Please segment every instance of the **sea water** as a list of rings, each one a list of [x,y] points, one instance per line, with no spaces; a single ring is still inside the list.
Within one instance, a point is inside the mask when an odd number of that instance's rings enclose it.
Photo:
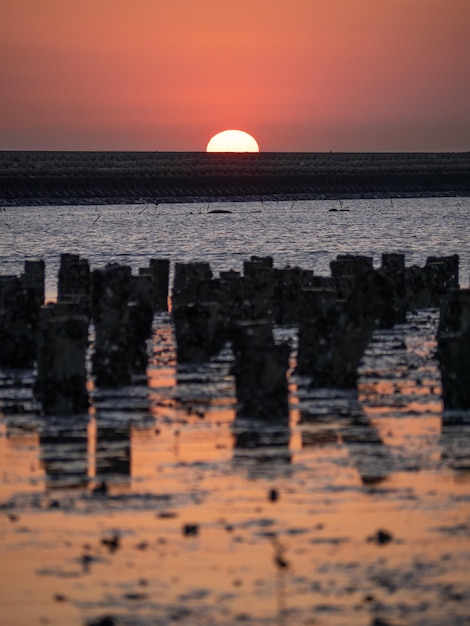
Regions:
[[[329,262],[339,254],[360,254],[372,256],[377,267],[380,263],[382,253],[398,252],[406,254],[406,265],[424,265],[427,256],[459,253],[463,286],[467,286],[470,272],[470,198],[399,199],[324,201],[285,201],[124,205],[21,207],[9,207],[0,213],[0,272],[4,274],[21,273],[25,259],[45,259],[48,295],[55,294],[60,253],[66,252],[79,254],[88,259],[92,268],[101,267],[112,261],[130,265],[134,269],[148,265],[149,258],[168,258],[171,262],[208,261],[214,272],[231,269],[241,270],[243,262],[252,255],[272,255],[276,267],[298,265],[319,274],[329,274]],[[222,210],[228,213],[212,213]]]
[[[96,390],[89,380],[91,403],[89,415],[43,417],[32,390],[34,371],[1,371],[0,381],[0,625],[63,624],[82,626],[87,623],[144,626],[165,624],[228,625],[300,624],[366,626],[373,624],[442,625],[467,623],[470,612],[470,429],[468,414],[454,424],[443,411],[436,351],[437,309],[411,312],[405,324],[375,333],[363,359],[357,391],[313,390],[295,374],[296,328],[275,328],[276,340],[290,343],[289,419],[283,424],[251,424],[237,418],[230,346],[208,364],[193,367],[178,364],[170,314],[155,315],[147,376],[120,390]],[[2,274],[21,273],[25,258],[46,260],[48,296],[55,295],[60,252],[74,252],[88,259],[93,269],[114,260],[136,268],[147,265],[150,258],[209,261],[215,274],[222,269],[239,269],[250,255],[272,255],[276,266],[297,265],[325,275],[337,253],[368,254],[378,267],[382,252],[404,252],[407,264],[423,265],[429,255],[460,254],[461,284],[466,285],[470,268],[468,198],[417,199],[275,202],[8,208],[0,213],[0,265]]]

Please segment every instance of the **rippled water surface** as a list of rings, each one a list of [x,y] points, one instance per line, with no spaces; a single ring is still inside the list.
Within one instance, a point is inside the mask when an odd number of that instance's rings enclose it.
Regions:
[[[423,199],[365,200],[322,201],[184,204],[51,207],[11,207],[0,213],[0,267],[2,273],[20,273],[25,258],[43,258],[47,265],[48,293],[55,291],[60,252],[78,253],[88,259],[93,267],[102,266],[111,260],[129,264],[134,268],[148,264],[149,257],[163,257],[175,261],[205,260],[210,262],[214,272],[227,269],[241,269],[243,260],[253,254],[273,255],[277,267],[298,264],[319,273],[329,273],[329,261],[338,254],[351,253],[372,255],[377,265],[383,252],[402,252],[406,254],[407,264],[424,264],[427,256],[458,253],[461,257],[462,276],[467,286],[470,271],[469,218],[470,198],[427,198]],[[232,213],[209,213],[222,208]]]
[[[41,417],[32,393],[34,371],[0,371],[0,625],[44,624],[77,626],[92,623],[140,626],[175,624],[218,625],[244,624],[390,626],[468,624],[470,609],[470,425],[452,422],[442,411],[439,370],[435,359],[437,310],[410,313],[406,324],[375,334],[362,362],[357,393],[307,389],[306,381],[295,375],[296,328],[276,328],[276,338],[291,343],[290,416],[284,423],[262,425],[236,419],[230,346],[206,366],[190,367],[177,364],[170,315],[155,315],[147,377],[117,391],[95,390],[90,379],[91,413],[67,419]],[[10,208],[0,213],[0,260],[2,273],[20,273],[25,258],[46,259],[49,295],[54,293],[60,252],[79,252],[96,268],[113,259],[137,267],[147,265],[150,257],[167,257],[172,261],[209,260],[214,271],[237,268],[252,254],[274,256],[275,265],[296,264],[327,274],[329,261],[341,252],[371,254],[378,266],[382,252],[405,252],[408,264],[424,264],[427,255],[459,253],[463,283],[470,272],[467,217],[469,199],[358,201],[202,205]],[[211,214],[213,208],[229,209],[233,213]]]

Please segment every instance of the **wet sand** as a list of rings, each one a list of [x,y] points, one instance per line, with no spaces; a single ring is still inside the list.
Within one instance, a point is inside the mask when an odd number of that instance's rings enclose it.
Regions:
[[[103,625],[207,624],[425,625],[466,624],[470,613],[470,425],[453,423],[442,411],[439,374],[434,356],[437,310],[427,310],[409,316],[407,324],[376,333],[362,364],[358,395],[330,390],[310,391],[294,373],[296,334],[293,328],[277,328],[276,337],[291,341],[290,421],[265,427],[236,418],[230,349],[205,366],[177,366],[171,325],[167,314],[155,316],[151,360],[146,379],[117,391],[93,391],[91,415],[66,421],[40,418],[31,393],[32,373],[2,372],[0,376],[0,625],[23,626],[34,624]]]

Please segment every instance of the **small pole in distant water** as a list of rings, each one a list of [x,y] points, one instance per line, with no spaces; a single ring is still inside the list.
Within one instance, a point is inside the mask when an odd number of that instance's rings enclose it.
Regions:
[[[391,203],[391,207],[393,207],[393,198],[390,198]]]
[[[139,216],[140,215],[146,210],[150,207],[148,206],[150,205],[146,204],[143,209],[139,212]]]
[[[101,215],[100,213],[97,218],[94,220],[93,225],[100,219]]]
[[[339,199],[339,203],[341,208],[343,207],[343,204],[341,199]]]
[[[292,203],[291,207],[290,208],[291,211],[294,206],[296,202],[296,201],[295,199]]]

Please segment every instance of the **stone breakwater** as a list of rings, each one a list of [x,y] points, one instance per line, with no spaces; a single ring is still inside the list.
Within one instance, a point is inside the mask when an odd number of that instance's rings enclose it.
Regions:
[[[441,369],[444,409],[470,410],[468,377],[470,348],[470,290],[459,288],[459,256],[429,257],[424,266],[406,266],[403,254],[383,254],[381,267],[374,270],[371,256],[339,255],[331,264],[331,276],[319,276],[299,267],[275,268],[272,257],[252,257],[244,262],[243,272],[228,271],[215,278],[208,262],[175,263],[171,307],[179,363],[206,363],[229,343],[234,355],[233,373],[236,385],[237,416],[272,421],[287,419],[289,411],[287,373],[290,362],[289,344],[274,341],[273,326],[289,325],[298,327],[297,373],[308,378],[311,388],[355,389],[359,364],[375,330],[403,323],[409,311],[432,307],[439,307],[438,358]],[[92,336],[91,374],[95,387],[114,388],[131,384],[133,378],[145,376],[154,313],[169,310],[169,260],[154,259],[134,277],[130,267],[113,263],[91,271],[87,260],[72,254],[62,254],[58,279],[58,302],[44,306],[44,262],[27,261],[22,276],[0,276],[0,368],[31,368],[36,365],[35,393],[44,415],[84,414],[89,410],[87,355]]]
[[[470,153],[246,153],[84,152],[0,152],[0,202],[9,205],[90,204],[152,202],[173,202],[211,200],[247,200],[264,198],[291,199],[351,198],[370,197],[463,196],[470,195]]]

